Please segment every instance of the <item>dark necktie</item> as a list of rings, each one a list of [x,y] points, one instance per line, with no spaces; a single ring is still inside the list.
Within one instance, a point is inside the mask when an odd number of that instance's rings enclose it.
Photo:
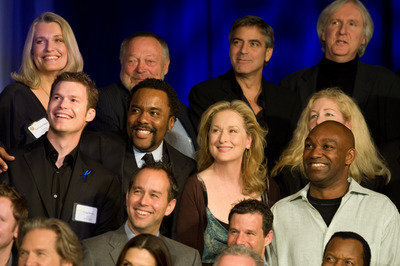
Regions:
[[[152,153],[147,153],[142,157],[142,161],[143,159],[146,165],[155,163],[154,157],[153,157]]]

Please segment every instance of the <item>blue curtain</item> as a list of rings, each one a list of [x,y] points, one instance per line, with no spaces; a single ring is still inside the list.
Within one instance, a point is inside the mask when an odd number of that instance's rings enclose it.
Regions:
[[[17,70],[20,64],[22,51],[26,34],[33,19],[45,11],[52,11],[61,15],[69,22],[74,31],[85,62],[84,71],[90,74],[100,88],[119,79],[119,47],[124,38],[137,31],[152,31],[164,38],[169,45],[171,57],[170,71],[165,78],[177,91],[181,100],[187,104],[187,96],[192,86],[200,82],[224,73],[230,68],[228,36],[231,23],[236,19],[247,14],[260,16],[274,28],[276,41],[273,55],[269,65],[264,70],[265,78],[277,84],[285,76],[297,70],[314,65],[321,59],[322,53],[316,31],[316,22],[321,11],[331,0],[284,0],[280,1],[264,0],[201,0],[197,1],[181,0],[114,1],[42,0],[2,0],[0,6],[1,13],[0,24],[0,90],[11,81],[9,77],[10,72]],[[400,0],[365,0],[363,2],[369,10],[375,25],[374,35],[361,61],[371,64],[382,65],[394,71],[400,68],[400,17],[394,14],[400,14]]]

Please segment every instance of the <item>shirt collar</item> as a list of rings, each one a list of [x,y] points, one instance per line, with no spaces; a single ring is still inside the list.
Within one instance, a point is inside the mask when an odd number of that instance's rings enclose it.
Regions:
[[[138,168],[141,168],[144,164],[144,160],[143,162],[142,157],[148,152],[143,152],[139,150],[133,145],[132,144],[135,157],[135,158]],[[149,153],[151,153],[152,154],[155,161],[156,162],[162,161],[163,149],[163,140],[162,142],[157,149]]]
[[[348,191],[343,197],[344,198],[351,194],[361,194],[368,195],[370,194],[370,190],[363,187],[350,177],[347,179],[349,183],[350,183]],[[296,193],[291,196],[290,195],[289,201],[293,201],[300,198],[307,200],[307,195],[309,188],[310,184],[308,183],[303,189]]]
[[[236,94],[237,95],[239,96],[241,100],[248,103],[247,99],[246,99],[240,86],[236,79],[236,77],[233,68],[231,68],[228,73],[232,82],[232,87]],[[264,88],[266,87],[264,77],[262,77],[261,84],[261,92],[257,100],[257,104],[262,107],[265,108],[264,104],[265,104],[264,100],[265,96],[265,92]]]
[[[59,153],[57,151],[50,142],[47,137],[44,137],[44,145],[46,156],[49,160],[49,161],[55,165],[57,161]],[[79,143],[68,155],[64,158],[63,165],[68,165],[72,167],[73,167],[77,156]]]
[[[127,236],[129,240],[135,237],[136,235],[130,228],[128,224],[128,220],[127,220],[124,225],[124,229]],[[159,232],[157,232],[157,237],[159,236]]]

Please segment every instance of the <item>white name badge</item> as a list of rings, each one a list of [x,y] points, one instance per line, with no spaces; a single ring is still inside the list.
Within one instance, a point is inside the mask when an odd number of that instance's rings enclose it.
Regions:
[[[84,222],[89,223],[96,224],[97,216],[97,208],[76,203],[74,203],[74,207],[72,219],[74,221]]]
[[[39,120],[32,123],[28,128],[28,129],[34,136],[37,139],[43,135],[47,132],[49,128],[49,124],[48,120],[44,117],[43,118]]]

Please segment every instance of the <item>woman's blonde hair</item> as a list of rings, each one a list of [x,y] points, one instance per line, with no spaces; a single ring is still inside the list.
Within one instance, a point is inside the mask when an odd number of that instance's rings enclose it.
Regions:
[[[300,170],[303,175],[306,176],[303,164],[303,159],[304,143],[309,131],[308,126],[310,118],[311,108],[315,101],[322,98],[327,98],[333,100],[338,106],[344,118],[345,122],[350,122],[351,128],[355,139],[356,157],[354,161],[350,166],[349,175],[359,183],[364,179],[373,179],[377,176],[382,176],[386,178],[386,182],[390,181],[391,174],[386,165],[382,157],[378,152],[371,136],[365,120],[359,108],[352,98],[347,95],[338,88],[334,87],[319,91],[312,96],[302,113],[297,124],[297,127],[288,146],[283,152],[278,162],[271,172],[271,176],[276,176],[284,167],[289,166],[291,171]]]
[[[202,171],[211,166],[214,160],[209,150],[209,133],[212,120],[217,113],[226,110],[231,110],[237,113],[242,117],[247,135],[252,136],[251,148],[244,151],[241,169],[243,181],[243,195],[249,195],[265,191],[267,182],[266,177],[267,171],[264,160],[264,148],[266,144],[265,137],[267,133],[258,123],[254,114],[250,107],[242,101],[238,100],[231,101],[233,102],[222,101],[214,104],[207,109],[202,115],[197,140],[199,145],[198,158],[198,170]]]
[[[73,32],[67,21],[57,14],[50,12],[45,12],[33,21],[28,32],[23,51],[22,62],[21,66],[18,72],[14,72],[10,75],[14,80],[18,81],[32,88],[36,88],[40,86],[41,81],[40,80],[39,71],[34,63],[32,59],[32,49],[35,27],[37,24],[43,22],[48,23],[55,22],[60,25],[68,54],[68,60],[66,66],[61,70],[59,74],[63,72],[81,72],[83,69],[83,60],[76,40]]]

